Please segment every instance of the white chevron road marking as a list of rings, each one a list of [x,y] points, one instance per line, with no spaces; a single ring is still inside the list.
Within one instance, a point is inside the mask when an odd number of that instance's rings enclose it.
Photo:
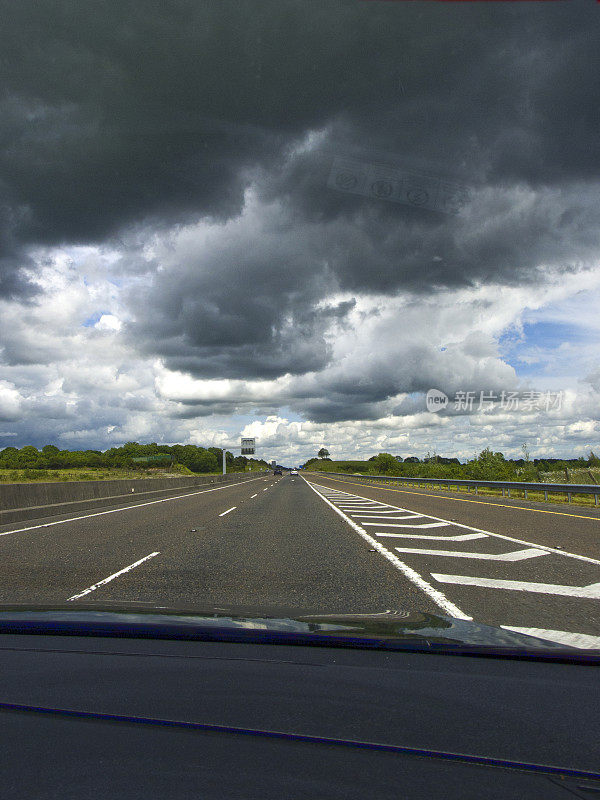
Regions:
[[[529,546],[533,546],[546,552],[564,558],[576,560],[591,564],[600,565],[600,559],[533,542],[507,535],[479,528],[455,521],[446,520],[431,514],[421,515],[427,519],[439,521],[445,525],[450,525],[465,530],[485,534],[489,536],[520,545]],[[321,489],[326,488],[319,484],[313,484],[309,481],[305,482],[317,492],[316,485]],[[399,512],[411,513],[411,510],[400,507],[396,507]],[[353,497],[359,500],[361,496],[348,493],[347,497]],[[389,504],[388,507],[394,507]]]
[[[412,533],[410,534],[400,533],[381,532],[373,534],[379,536],[399,538],[418,539],[423,539],[437,541],[466,541],[475,540],[481,538],[488,538],[486,534],[482,534],[476,533],[452,536],[429,535]]]
[[[390,520],[395,518],[404,520],[417,519],[426,519],[424,515],[413,513],[395,512],[389,511],[381,512],[367,512],[359,514],[350,514],[354,517],[363,517],[367,518],[379,517],[383,517],[387,515],[391,515],[395,513],[395,516],[389,516]],[[369,522],[364,524],[370,524]]]
[[[482,578],[467,576],[430,573],[437,582],[486,588],[500,589],[566,596],[590,599],[600,599],[600,583],[590,584],[584,587],[540,583]]]
[[[378,526],[402,528],[425,529],[444,527],[450,526],[450,523],[442,522],[426,523],[417,525],[415,524],[387,523],[380,521],[378,522],[367,522],[361,523],[365,526]]]
[[[600,649],[600,637],[587,634],[570,632],[558,630],[500,625],[501,628],[528,635],[538,638],[545,639],[581,649]]]
[[[528,548],[511,552],[500,554],[452,551],[432,549],[408,548],[396,547],[395,550],[402,553],[428,555],[450,557],[497,561],[512,562],[520,561],[532,558],[549,555],[547,551],[534,548]]]

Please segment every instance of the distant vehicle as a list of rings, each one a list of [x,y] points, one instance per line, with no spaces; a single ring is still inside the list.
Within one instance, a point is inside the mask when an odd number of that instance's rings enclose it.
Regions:
[[[298,473],[297,469],[293,468],[290,473],[292,475],[298,475]]]
[[[274,469],[274,475],[282,475],[282,469],[278,467]]]

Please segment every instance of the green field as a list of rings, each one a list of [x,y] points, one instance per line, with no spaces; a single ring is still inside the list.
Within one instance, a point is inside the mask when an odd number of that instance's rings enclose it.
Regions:
[[[311,463],[306,468],[307,471],[335,472],[350,473],[358,473],[365,474],[369,472],[373,472],[373,462],[367,461],[333,461],[323,460],[323,461]]]

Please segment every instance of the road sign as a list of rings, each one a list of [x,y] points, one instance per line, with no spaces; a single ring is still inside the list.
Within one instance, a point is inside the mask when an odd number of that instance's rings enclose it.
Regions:
[[[255,452],[255,438],[241,438],[241,455],[253,455]]]

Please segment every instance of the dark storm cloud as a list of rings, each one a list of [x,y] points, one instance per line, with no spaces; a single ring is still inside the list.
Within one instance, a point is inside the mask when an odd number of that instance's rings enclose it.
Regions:
[[[128,242],[122,265],[140,264],[139,252],[154,233],[165,236],[164,250],[147,263],[148,277],[129,298],[134,317],[127,330],[130,342],[144,354],[161,356],[168,367],[202,377],[272,378],[285,373],[297,375],[326,368],[331,359],[330,327],[344,324],[352,305],[320,302],[335,293],[427,293],[484,282],[515,284],[540,282],[540,265],[566,270],[591,262],[600,244],[599,206],[594,186],[600,174],[600,79],[597,10],[592,3],[492,4],[375,3],[310,0],[130,2],[5,2],[1,2],[0,185],[2,291],[16,293],[27,288],[18,268],[27,265],[27,248],[33,245]],[[333,159],[342,153],[372,163],[422,171],[469,186],[473,198],[458,217],[334,191],[327,184]],[[416,387],[414,379],[372,377],[380,383],[357,392],[352,376],[336,376],[328,402],[307,398],[305,408],[322,419],[369,415],[381,399]],[[199,222],[223,227],[223,235],[183,246],[168,233],[173,225]],[[277,209],[251,220],[242,231],[226,227],[244,211],[249,185],[257,204]]]
[[[430,6],[272,0],[264,2],[98,2],[3,2],[1,36],[3,105],[1,170],[4,200],[11,209],[25,208],[28,213],[14,223],[23,241],[65,242],[103,239],[120,227],[148,219],[166,222],[205,214],[225,218],[238,212],[243,202],[243,167],[276,167],[286,147],[309,130],[335,124],[336,138],[330,147],[364,144],[403,156],[434,159],[451,169],[462,163],[465,176],[474,179],[546,181],[597,176],[600,159],[598,96],[598,37],[591,34],[592,7],[548,8],[434,8]],[[354,207],[327,192],[318,193],[315,213],[332,215]],[[296,193],[303,194],[300,175]]]

